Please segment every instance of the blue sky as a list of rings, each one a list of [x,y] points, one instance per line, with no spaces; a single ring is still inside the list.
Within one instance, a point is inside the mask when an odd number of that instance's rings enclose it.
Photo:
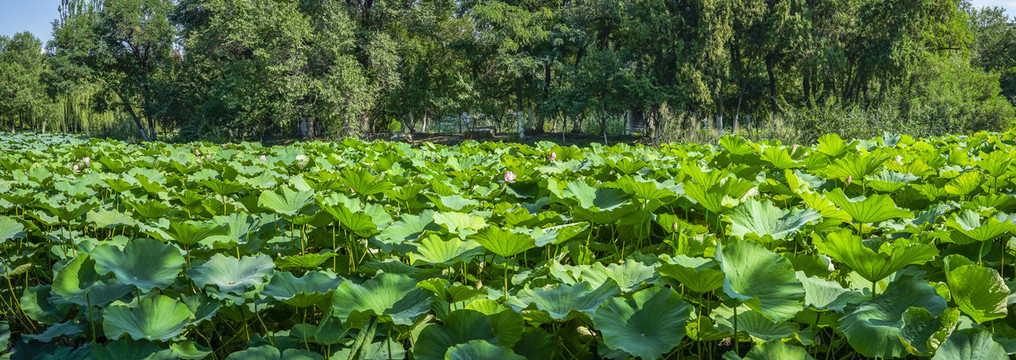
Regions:
[[[21,31],[30,31],[45,42],[51,39],[51,23],[58,15],[57,8],[61,0],[0,0],[0,35],[10,36]],[[1016,0],[971,0],[975,6],[1000,6],[1006,8],[1007,15],[1011,16],[1016,15]]]
[[[0,0],[0,35],[9,36],[22,31],[29,31],[45,42],[51,39],[52,28],[51,23],[58,15],[57,7],[61,4],[61,0]]]

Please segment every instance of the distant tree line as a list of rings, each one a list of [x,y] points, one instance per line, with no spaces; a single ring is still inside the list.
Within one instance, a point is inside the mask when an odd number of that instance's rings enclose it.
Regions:
[[[283,1],[199,0],[62,0],[48,45],[27,32],[0,38],[0,122],[7,127],[85,131],[99,124],[148,141],[155,138],[247,140],[298,134],[331,137],[364,136],[396,130],[425,131],[439,119],[466,114],[485,118],[522,135],[549,131],[564,132],[593,127],[605,133],[608,121],[620,119],[645,124],[645,133],[654,137],[678,130],[665,124],[678,117],[705,129],[735,129],[765,126],[781,118],[805,133],[844,131],[848,128],[914,128],[928,134],[1007,129],[1013,121],[1016,101],[1016,21],[998,8],[974,8],[965,0],[302,0]]]

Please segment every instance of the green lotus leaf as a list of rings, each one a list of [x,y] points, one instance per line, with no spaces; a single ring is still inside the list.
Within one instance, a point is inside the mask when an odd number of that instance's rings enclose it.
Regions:
[[[225,233],[209,236],[202,240],[202,243],[212,248],[215,243],[234,244],[246,244],[249,236],[257,230],[262,219],[254,217],[246,213],[241,212],[237,212],[232,214],[221,216],[216,216],[212,218],[212,222],[217,226],[226,229]]]
[[[99,228],[107,228],[119,226],[135,226],[138,222],[126,214],[115,210],[100,210],[87,213],[86,216],[86,222],[90,223]]]
[[[916,307],[911,307],[903,313],[899,337],[904,346],[910,354],[921,356],[928,356],[935,352],[955,329],[959,318],[959,311],[954,308],[947,309],[939,316],[933,316],[927,309]]]
[[[863,245],[860,238],[855,235],[845,232],[828,233],[825,238],[814,237],[814,241],[820,253],[827,255],[833,259],[848,266],[870,282],[876,282],[909,265],[926,263],[938,255],[937,249],[931,246],[922,244],[910,244],[903,242],[891,244],[887,243],[882,245],[877,252]]]
[[[114,281],[100,280],[98,274],[95,270],[95,261],[86,255],[80,253],[57,272],[54,278],[52,288],[53,293],[72,303],[82,306],[92,306],[103,307],[113,301],[127,294],[132,290],[130,286]]]
[[[899,338],[903,322],[904,313],[912,307],[920,307],[925,309],[933,316],[939,316],[948,307],[945,299],[936,292],[934,287],[924,281],[908,277],[891,282],[885,292],[871,300],[859,305],[852,311],[840,318],[840,329],[856,352],[868,357],[896,358],[906,354],[906,349]]]
[[[55,299],[51,299],[52,289],[51,285],[37,285],[26,288],[20,299],[21,308],[28,317],[42,324],[53,324],[64,320],[72,307],[70,303],[61,301],[54,301]]]
[[[526,358],[517,354],[509,348],[501,346],[493,345],[484,340],[473,340],[468,342],[454,346],[448,349],[444,356],[444,360],[464,360],[487,359],[516,360],[526,360]]]
[[[627,194],[623,191],[617,189],[605,188],[595,188],[581,181],[571,181],[566,185],[562,194],[565,198],[573,200],[582,208],[587,209],[592,209],[609,210],[620,206],[629,200]]]
[[[969,171],[961,174],[944,185],[943,189],[949,194],[957,196],[965,196],[979,189],[981,185],[985,180],[985,175],[977,171]]]
[[[830,133],[819,137],[816,151],[834,158],[838,157],[849,151],[851,145],[845,142],[835,133]]]
[[[12,239],[24,238],[25,236],[24,226],[19,222],[9,217],[4,216],[0,216],[0,244]]]
[[[750,234],[775,240],[781,240],[791,236],[809,223],[814,223],[823,218],[820,213],[811,209],[804,209],[784,210],[777,207],[768,201],[759,201],[752,199],[743,203],[732,210],[729,216],[731,222],[730,235],[745,238],[746,235]]]
[[[143,238],[131,240],[122,250],[114,245],[100,245],[93,250],[91,255],[96,264],[96,269],[100,275],[112,272],[120,282],[137,287],[141,292],[148,292],[154,289],[167,289],[177,278],[185,261],[178,248],[171,244],[167,244],[158,240]]]
[[[476,215],[454,212],[441,212],[433,215],[433,220],[436,224],[444,226],[450,233],[457,233],[462,237],[474,234],[479,230],[488,226],[483,217]]]
[[[134,341],[142,339],[160,341],[166,341],[182,333],[186,328],[192,315],[188,307],[183,303],[164,295],[158,295],[140,300],[136,308],[132,309],[125,304],[114,304],[103,311],[103,330],[107,337],[118,338],[127,333]]]
[[[211,285],[216,286],[217,290],[224,295],[229,294],[242,295],[253,287],[264,284],[266,276],[271,275],[274,265],[270,256],[262,254],[255,257],[247,256],[238,259],[218,253],[214,255],[207,261],[201,265],[188,269],[187,276],[199,286],[204,287]],[[236,297],[228,297],[239,303]]]
[[[795,272],[790,261],[784,257],[774,253],[759,244],[743,241],[736,241],[724,246],[717,244],[715,257],[720,263],[721,268],[726,275],[722,289],[726,295],[742,301],[752,309],[761,313],[774,322],[780,322],[788,320],[798,313],[803,307],[806,292],[801,282],[797,280]]]
[[[194,340],[185,340],[172,343],[169,347],[173,354],[174,355],[182,359],[194,359],[196,360],[205,358],[212,353],[211,348],[207,348],[197,344]]]
[[[396,325],[408,325],[413,323],[418,316],[429,311],[433,297],[429,296],[424,288],[419,288],[415,280],[406,275],[382,273],[360,285],[350,281],[346,281],[339,285],[332,297],[332,308],[334,315],[344,322],[359,323],[373,316],[389,319]]]
[[[519,311],[534,305],[536,309],[546,312],[552,319],[561,320],[569,319],[572,311],[589,314],[599,307],[601,303],[615,294],[619,290],[616,284],[610,279],[595,289],[588,282],[582,282],[572,285],[562,284],[550,290],[526,288],[521,290],[514,296],[509,296],[506,304]]]
[[[157,200],[137,201],[128,201],[130,200],[124,202],[134,210],[135,214],[139,215],[144,219],[155,219],[160,218],[174,210],[169,206]]]
[[[309,271],[302,277],[298,277],[289,272],[276,272],[260,294],[268,296],[297,307],[308,307],[330,298],[331,292],[338,288],[344,279],[319,271]]]
[[[859,303],[868,299],[868,295],[858,291],[850,290],[843,288],[838,282],[824,280],[815,276],[808,277],[802,272],[798,271],[796,274],[799,281],[801,281],[805,290],[805,304],[819,310],[832,310],[838,313],[843,313],[847,306]]]
[[[198,184],[208,188],[218,195],[222,196],[234,194],[245,188],[244,186],[238,183],[221,179],[209,179],[198,182]]]
[[[347,168],[341,171],[341,179],[343,184],[354,192],[359,195],[365,196],[377,194],[393,188],[393,184],[391,182],[379,180],[366,169],[355,170],[351,168]]]
[[[218,235],[223,235],[227,234],[227,230],[223,227],[208,223],[196,221],[170,221],[168,229],[164,232],[171,237],[163,240],[174,240],[183,245],[189,247],[199,243],[207,238]],[[162,237],[163,235],[157,232],[149,232],[157,237]]]
[[[733,351],[724,354],[723,360],[736,360],[740,359],[747,360],[814,360],[814,358],[808,353],[806,349],[799,347],[790,345],[778,340],[768,342],[755,346],[742,358],[738,357]]]
[[[633,356],[645,359],[655,359],[668,352],[685,337],[685,323],[692,317],[693,307],[683,300],[679,294],[666,287],[655,286],[634,293],[631,300],[613,297],[606,300],[591,314],[594,326],[602,333],[604,343],[608,348],[625,351]]]
[[[1007,359],[1008,355],[1004,348],[997,342],[993,338],[991,333],[986,330],[977,328],[968,328],[953,332],[932,358],[934,360],[974,360]]]
[[[874,195],[870,197],[861,196],[853,198],[847,198],[841,189],[837,188],[832,191],[825,194],[825,197],[846,212],[856,221],[863,223],[874,223],[897,218],[913,218],[913,214],[906,210],[898,208],[889,195]]]
[[[10,336],[11,334],[8,321],[0,321],[0,349],[6,350],[9,345]]]
[[[379,239],[392,242],[399,243],[416,240],[426,230],[436,231],[441,228],[434,223],[434,212],[431,210],[426,210],[416,215],[403,214],[399,220],[382,230],[378,236]]]
[[[436,264],[451,265],[459,261],[468,262],[475,256],[483,253],[483,246],[472,240],[463,241],[456,238],[444,240],[434,234],[421,240],[420,244],[413,253],[407,254],[413,261],[431,264]]]
[[[706,293],[717,289],[723,286],[725,276],[716,260],[704,258],[694,258],[683,255],[679,255],[675,257],[666,259],[657,270],[661,275],[676,279],[680,284],[689,288],[693,291],[700,294]]]
[[[488,314],[469,309],[460,309],[451,312],[443,322],[441,326],[434,325],[428,326],[421,331],[419,337],[414,346],[414,355],[416,359],[424,360],[429,359],[443,359],[448,348],[474,340],[484,340],[494,345],[510,347],[520,340],[522,336],[524,322],[521,315],[511,310],[501,308],[499,312]]]
[[[613,263],[606,266],[600,263],[589,265],[562,265],[558,263],[553,263],[550,270],[552,275],[566,284],[575,284],[581,282],[587,282],[594,287],[598,287],[608,280],[613,280],[623,292],[630,292],[639,289],[643,283],[650,282],[657,277],[655,269],[634,260],[630,259],[621,264]]]
[[[507,258],[518,254],[535,247],[535,239],[527,233],[522,233],[511,230],[505,230],[495,226],[487,226],[471,238],[488,250],[493,253]]]
[[[778,169],[784,170],[798,167],[801,165],[791,157],[791,155],[787,149],[783,147],[767,147],[762,150],[761,159],[769,163]]]
[[[721,214],[726,212],[729,207],[736,204],[739,199],[755,187],[755,183],[738,178],[726,177],[716,183],[709,183],[701,184],[693,182],[684,181],[684,188],[688,197],[702,206],[707,210],[715,214]]]
[[[331,205],[327,204],[320,204],[321,208],[331,215],[343,228],[354,233],[358,236],[364,238],[372,236],[378,233],[378,225],[374,223],[373,218],[369,215],[361,211],[355,211],[350,209],[342,204]]]
[[[265,191],[260,194],[258,201],[258,206],[264,207],[284,216],[293,217],[297,215],[304,207],[313,201],[313,194],[309,192],[303,192],[294,190],[288,187],[280,187],[273,191]]]
[[[279,269],[310,269],[315,268],[325,263],[329,259],[335,258],[338,254],[331,252],[325,252],[323,253],[311,253],[300,255],[288,256],[280,258],[276,258],[275,263]]]
[[[964,265],[953,268],[946,273],[946,277],[952,299],[963,313],[967,314],[978,323],[1006,317],[1008,313],[1007,308],[1008,304],[1007,300],[1011,292],[1001,276],[994,269],[973,265]]]
[[[746,333],[757,343],[761,343],[769,341],[787,339],[796,339],[804,345],[810,345],[815,335],[810,328],[802,331],[799,324],[792,322],[784,322],[774,323],[763,315],[743,305],[737,308],[737,334]],[[712,315],[716,328],[729,334],[734,334],[734,309],[725,306],[721,306],[713,310]]]
[[[631,194],[643,200],[661,200],[675,198],[684,193],[683,189],[683,185],[676,185],[671,182],[669,185],[665,183],[661,183],[654,180],[645,180],[640,178],[622,177],[615,184],[626,193]]]
[[[54,324],[51,326],[47,327],[45,331],[37,335],[27,334],[21,335],[24,337],[31,340],[42,342],[50,342],[57,338],[65,336],[71,337],[75,337],[83,333],[86,328],[86,324],[71,320],[61,323]]]
[[[979,213],[971,210],[965,209],[949,218],[946,222],[947,226],[962,234],[971,240],[968,240],[963,237],[955,236],[951,238],[952,241],[959,244],[971,243],[977,241],[985,241],[993,239],[1007,232],[1012,232],[1016,231],[1016,225],[1009,216],[999,213],[982,221]]]
[[[388,339],[362,345],[358,350],[356,359],[369,360],[408,359],[405,349],[392,341],[386,340]],[[352,348],[344,348],[332,354],[331,359],[351,359]],[[288,360],[285,352],[282,359]]]
[[[851,154],[835,160],[824,169],[826,177],[835,179],[844,180],[849,177],[855,180],[865,179],[868,176],[873,174],[882,167],[882,165],[887,159],[874,154]]]
[[[88,360],[167,360],[177,358],[170,350],[165,350],[161,348],[155,343],[148,341],[137,341],[126,339],[122,339],[103,344],[95,345],[91,350]]]

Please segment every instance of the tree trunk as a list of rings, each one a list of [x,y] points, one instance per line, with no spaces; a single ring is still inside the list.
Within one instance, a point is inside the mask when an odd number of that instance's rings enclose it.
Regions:
[[[770,100],[771,110],[772,114],[776,114],[777,110],[776,96],[776,82],[773,69],[774,65],[774,56],[771,54],[767,54],[765,57],[765,63],[769,81],[770,95]]]
[[[118,89],[114,89],[114,91],[118,96],[123,103],[128,112],[131,116],[135,123],[142,137],[142,141],[150,141],[149,135],[145,128],[140,119],[129,102],[122,94]],[[13,134],[13,128],[12,131]]]
[[[517,129],[519,136],[519,140],[525,139],[524,124],[525,118],[525,113],[523,107],[523,100],[521,92],[521,85],[517,88],[519,88],[517,95]]]
[[[804,75],[802,84],[804,97],[806,108],[811,109],[812,107],[811,81],[811,75],[810,71],[806,70]]]

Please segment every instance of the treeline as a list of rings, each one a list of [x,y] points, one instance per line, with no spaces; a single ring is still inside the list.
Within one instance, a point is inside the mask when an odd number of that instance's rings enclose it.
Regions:
[[[443,119],[454,118],[471,127],[485,122],[522,134],[549,131],[608,131],[608,123],[644,124],[638,131],[666,140],[712,129],[785,130],[782,135],[803,141],[829,131],[857,137],[883,130],[924,135],[1009,128],[1016,101],[1016,21],[998,8],[974,9],[967,1],[941,0],[545,0],[348,0],[252,1],[230,0],[63,0],[44,55],[38,39],[26,33],[0,39],[0,121],[11,127],[76,131],[98,124],[142,138],[249,140],[283,136],[360,136],[397,131],[428,131]]]

